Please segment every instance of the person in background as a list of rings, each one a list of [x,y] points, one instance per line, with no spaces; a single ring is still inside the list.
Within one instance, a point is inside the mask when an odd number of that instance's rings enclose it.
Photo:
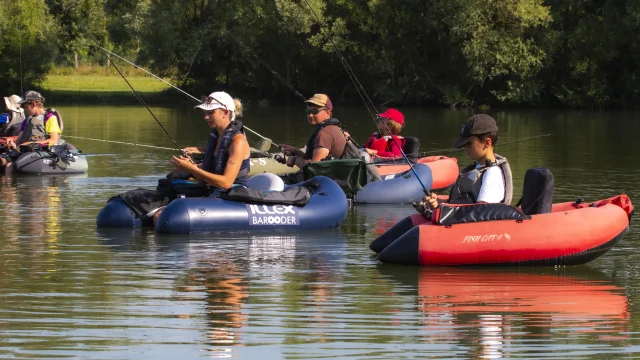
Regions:
[[[16,95],[12,95],[8,97],[4,97],[6,112],[0,115],[0,137],[16,136],[19,134],[21,125],[25,118],[24,111],[20,105],[22,98]]]
[[[285,144],[280,145],[285,155],[289,156],[287,159],[287,165],[291,167],[296,166],[302,168],[308,163],[320,161],[328,157],[341,158],[345,152],[347,144],[347,139],[338,120],[332,117],[333,107],[331,100],[326,94],[315,94],[314,96],[305,101],[307,105],[306,109],[307,119],[310,125],[314,125],[315,129],[308,139],[305,152],[293,146]]]
[[[62,121],[57,111],[44,109],[45,98],[39,93],[35,91],[28,91],[19,103],[24,110],[27,117],[21,124],[20,131],[16,140],[7,139],[6,143],[8,148],[16,150],[19,146],[37,143],[52,145],[57,145],[60,140],[60,136],[62,129]],[[0,156],[0,167],[4,167],[6,173],[12,172],[12,159],[7,153]]]
[[[189,156],[174,156],[170,161],[176,170],[190,173],[191,177],[211,187],[219,189],[228,189],[236,185],[245,185],[250,171],[250,147],[244,134],[242,122],[235,118],[242,115],[242,105],[239,99],[235,99],[225,92],[215,92],[204,98],[201,104],[194,107],[204,110],[204,118],[211,130],[206,148],[188,147],[182,150],[188,155],[201,153],[204,149],[204,159],[202,163],[197,165],[193,163]],[[156,222],[162,210],[158,210],[154,215],[154,223]]]
[[[384,112],[378,115],[377,120],[378,132],[373,133],[367,141],[364,146],[365,151],[373,156],[381,157],[398,158],[403,156],[402,154],[405,144],[405,139],[398,135],[405,123],[403,114],[399,111],[390,107]]]

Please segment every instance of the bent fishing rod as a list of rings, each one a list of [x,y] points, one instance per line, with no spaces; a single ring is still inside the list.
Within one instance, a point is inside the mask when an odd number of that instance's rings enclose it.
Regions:
[[[348,74],[358,93],[365,104],[377,128],[377,118],[371,110],[372,109],[377,113],[375,106],[367,94],[362,85],[342,54],[337,47],[319,17],[316,13],[308,0],[304,0],[307,5],[314,16],[323,33],[335,51]],[[426,196],[431,196],[430,188],[429,191],[418,175],[398,141],[397,138],[392,135],[391,138],[400,151],[403,157],[409,165],[411,170],[416,178],[419,182]],[[384,121],[383,124],[388,133],[392,134]]]
[[[148,111],[154,119],[173,143],[178,151],[182,155],[186,155],[183,150],[179,147],[177,143],[162,124],[157,118],[151,110],[137,92],[132,86],[120,70],[111,59],[108,54],[107,57],[112,65],[120,75],[130,88],[135,96],[138,100]]]
[[[157,76],[149,71],[126,59],[102,47],[103,46],[95,45],[109,55],[106,56],[112,55],[117,58],[127,63],[144,72],[158,80],[159,80],[169,86],[190,98],[200,104],[201,100],[195,97],[190,94],[167,81]],[[248,130],[257,136],[263,139],[268,140],[272,144],[270,139],[262,135],[251,129],[245,125],[243,125],[244,129]]]

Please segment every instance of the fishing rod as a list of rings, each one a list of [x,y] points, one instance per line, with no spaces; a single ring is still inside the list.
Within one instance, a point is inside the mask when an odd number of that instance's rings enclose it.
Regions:
[[[162,124],[153,113],[144,101],[139,95],[119,69],[111,59],[108,54],[107,57],[112,65],[120,75],[130,88],[138,100],[148,111],[158,124],[173,143],[180,154],[185,155],[183,150],[179,147],[177,143]]]
[[[440,154],[445,153],[453,153],[460,152],[464,151],[464,148],[445,148],[443,149],[439,149],[426,152],[407,154],[407,156],[414,157],[425,157],[423,156],[436,153]],[[548,133],[546,134],[538,135],[502,143],[500,143],[500,147],[504,146],[531,140],[537,139],[549,136],[553,134]],[[393,163],[404,164],[405,160],[401,158],[385,158],[385,160],[378,161],[367,163],[367,165],[372,165],[389,163]]]
[[[108,54],[107,56],[112,55],[117,58],[131,65],[153,77],[185,95],[198,103],[202,101],[195,97],[190,94],[167,81],[159,77],[145,69],[130,61],[102,47],[103,46],[95,45],[99,48]],[[270,145],[273,145],[272,140],[264,136],[249,128],[245,124],[244,129],[249,131],[263,139],[269,141]]]
[[[375,115],[371,111],[369,104],[370,104],[374,111],[377,112],[375,106],[360,83],[355,74],[344,58],[344,57],[339,50],[318,16],[309,2],[309,0],[304,0],[317,21],[325,36],[334,49],[346,70],[358,93],[362,99],[373,120],[377,128],[377,120]],[[391,138],[400,151],[405,160],[409,165],[411,170],[416,178],[419,182],[426,196],[430,196],[431,193],[424,184],[418,175],[398,141],[392,134]],[[391,132],[385,122],[383,120],[383,124],[387,131],[391,134]],[[362,88],[362,92],[369,102],[368,105],[358,87]]]

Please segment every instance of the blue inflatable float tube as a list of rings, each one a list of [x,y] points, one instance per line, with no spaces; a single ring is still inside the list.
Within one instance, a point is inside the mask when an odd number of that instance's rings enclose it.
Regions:
[[[341,188],[329,177],[319,176],[309,180],[317,182],[318,186],[311,189],[311,198],[305,206],[252,204],[225,200],[217,198],[183,198],[172,201],[162,212],[158,219],[156,231],[160,233],[185,234],[190,233],[241,232],[268,231],[287,231],[312,230],[334,228],[341,226],[346,217],[348,206],[347,200]]]
[[[422,187],[421,182],[425,186],[427,191],[430,191],[433,182],[432,173],[430,167],[424,164],[415,164],[413,167],[420,180],[419,182],[413,171],[409,170],[390,179],[372,182],[369,183],[356,193],[354,201],[358,204],[396,204],[411,203],[421,200],[426,195]]]

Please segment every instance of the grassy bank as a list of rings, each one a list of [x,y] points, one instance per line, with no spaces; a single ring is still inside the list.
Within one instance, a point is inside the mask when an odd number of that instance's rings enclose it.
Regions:
[[[138,103],[125,81],[118,74],[83,74],[73,73],[62,76],[59,71],[48,75],[41,87],[44,96],[53,103],[75,103],[82,102],[111,104],[132,103]],[[137,73],[138,74],[125,75],[127,79],[144,100],[149,103],[158,103],[166,101],[171,98],[176,101],[183,101],[182,95],[176,99],[176,94],[172,91],[168,91],[170,87],[158,80],[150,76]]]

